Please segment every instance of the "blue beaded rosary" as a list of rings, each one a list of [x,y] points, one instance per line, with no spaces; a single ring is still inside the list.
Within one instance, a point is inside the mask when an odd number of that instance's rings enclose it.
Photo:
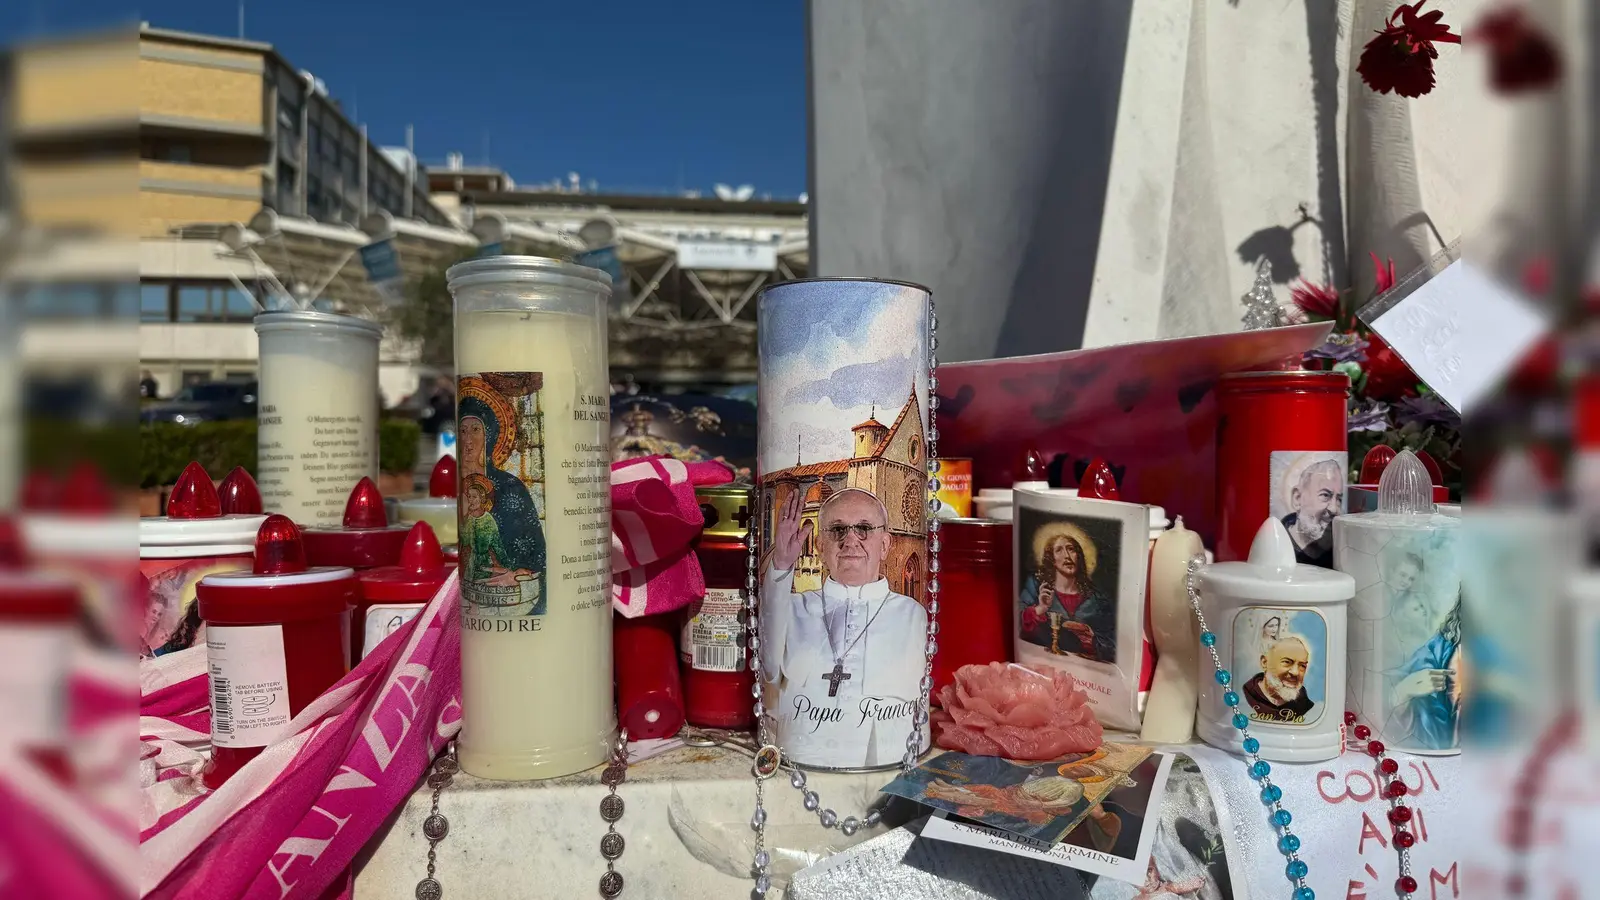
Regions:
[[[1223,701],[1232,712],[1232,723],[1242,736],[1242,745],[1250,774],[1260,785],[1262,803],[1271,809],[1270,820],[1278,832],[1278,848],[1289,861],[1284,872],[1294,887],[1293,900],[1314,900],[1316,894],[1306,882],[1309,866],[1297,855],[1302,842],[1291,830],[1292,815],[1281,803],[1282,789],[1270,781],[1271,764],[1258,756],[1260,743],[1249,732],[1250,718],[1240,710],[1240,695],[1230,687],[1232,675],[1223,665],[1215,647],[1217,637],[1209,628],[1201,609],[1196,577],[1205,560],[1201,555],[1189,560],[1186,583],[1189,599],[1201,630],[1200,639],[1203,646],[1209,651],[1215,667],[1215,680],[1225,691]]]
[[[1214,665],[1216,682],[1225,689],[1222,700],[1232,712],[1232,723],[1242,736],[1241,744],[1251,777],[1259,783],[1261,802],[1270,809],[1270,819],[1278,833],[1277,848],[1288,860],[1284,873],[1294,887],[1292,900],[1315,900],[1315,892],[1306,882],[1310,867],[1297,855],[1302,841],[1291,830],[1292,815],[1282,804],[1282,789],[1270,781],[1271,765],[1257,755],[1261,744],[1249,732],[1250,718],[1240,710],[1240,695],[1231,688],[1232,674],[1223,666],[1215,647],[1217,638],[1207,625],[1200,603],[1197,574],[1204,564],[1204,556],[1195,556],[1189,561],[1186,582],[1188,596],[1200,629],[1200,643],[1209,651]],[[1418,883],[1411,874],[1410,849],[1416,843],[1416,835],[1409,830],[1413,811],[1403,802],[1408,790],[1398,773],[1398,764],[1388,757],[1385,746],[1378,740],[1365,741],[1372,735],[1369,728],[1357,724],[1354,713],[1345,712],[1345,725],[1354,726],[1355,744],[1378,761],[1382,793],[1390,806],[1387,816],[1392,828],[1393,845],[1398,855],[1400,875],[1395,884],[1397,896],[1403,900],[1418,890]]]

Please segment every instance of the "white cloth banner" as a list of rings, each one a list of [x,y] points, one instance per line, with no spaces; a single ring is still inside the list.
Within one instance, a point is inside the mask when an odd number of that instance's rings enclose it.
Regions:
[[[1374,760],[1362,753],[1349,751],[1335,760],[1310,764],[1272,764],[1271,780],[1283,789],[1282,804],[1294,817],[1290,827],[1302,842],[1298,855],[1309,867],[1308,882],[1320,900],[1382,900],[1393,897],[1399,873],[1386,799],[1380,796],[1380,777]],[[1415,814],[1410,827],[1418,839],[1411,852],[1411,871],[1419,887],[1412,900],[1454,900],[1460,896],[1464,870],[1470,867],[1474,821],[1466,812],[1466,772],[1460,757],[1420,757],[1393,753],[1409,791],[1405,801]],[[1235,835],[1226,852],[1235,900],[1279,900],[1291,894],[1285,871],[1288,859],[1277,850],[1277,832],[1269,822],[1258,784],[1248,773],[1243,759],[1204,745],[1183,748],[1200,766],[1214,802],[1222,833]]]

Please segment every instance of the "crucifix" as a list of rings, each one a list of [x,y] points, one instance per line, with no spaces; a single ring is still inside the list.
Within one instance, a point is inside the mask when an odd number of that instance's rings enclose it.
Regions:
[[[837,661],[831,672],[823,675],[823,679],[828,681],[830,685],[828,696],[832,697],[836,697],[841,682],[853,678],[850,674],[844,672],[842,661]]]

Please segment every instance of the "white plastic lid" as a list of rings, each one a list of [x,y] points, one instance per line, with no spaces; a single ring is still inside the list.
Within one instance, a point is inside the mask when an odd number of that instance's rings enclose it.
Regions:
[[[139,520],[139,543],[142,555],[149,549],[158,548],[243,545],[246,553],[253,549],[257,533],[267,516],[257,515],[229,515],[216,518],[196,519],[172,519],[168,517],[144,517]]]
[[[1165,531],[1171,524],[1167,516],[1163,507],[1153,505],[1149,507],[1149,524],[1150,530],[1154,533]]]
[[[1201,591],[1208,594],[1218,594],[1238,599],[1290,604],[1306,604],[1345,601],[1355,594],[1354,579],[1347,573],[1296,563],[1294,545],[1287,530],[1280,520],[1270,517],[1263,522],[1252,544],[1248,561],[1219,563],[1207,566],[1200,573]]]
[[[26,547],[40,554],[51,556],[110,557],[126,558],[136,545],[138,533],[126,518],[94,516],[26,515],[20,519]]]

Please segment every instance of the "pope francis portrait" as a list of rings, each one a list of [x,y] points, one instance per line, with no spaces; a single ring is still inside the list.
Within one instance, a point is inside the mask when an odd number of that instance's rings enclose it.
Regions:
[[[827,576],[820,590],[793,593],[794,568],[804,549],[800,491],[789,494],[781,509],[762,587],[761,661],[765,677],[780,687],[777,708],[772,711],[786,748],[807,763],[832,767],[878,766],[894,763],[903,756],[914,717],[924,663],[927,614],[914,598],[892,591],[881,570],[891,542],[883,503],[869,491],[852,488],[835,492],[819,509],[817,542]]]

